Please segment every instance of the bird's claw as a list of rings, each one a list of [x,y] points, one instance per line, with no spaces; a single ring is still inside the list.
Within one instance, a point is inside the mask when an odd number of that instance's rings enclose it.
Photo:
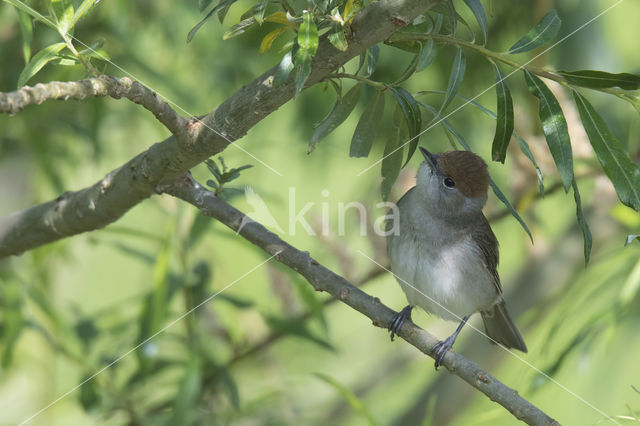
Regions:
[[[411,320],[411,314],[412,306],[408,305],[393,317],[389,324],[388,329],[391,332],[390,337],[393,342],[395,335],[397,335],[402,326],[407,319]]]
[[[451,341],[449,337],[443,341],[441,341],[434,345],[431,351],[435,359],[435,369],[438,370],[438,367],[441,365],[445,355],[451,349],[453,345],[453,341]]]

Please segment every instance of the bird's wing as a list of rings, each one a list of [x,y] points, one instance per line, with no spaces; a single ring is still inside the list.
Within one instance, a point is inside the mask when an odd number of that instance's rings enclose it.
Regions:
[[[493,278],[494,285],[500,295],[502,292],[499,275],[497,269],[499,259],[498,242],[487,220],[481,212],[477,224],[472,229],[471,237],[481,254],[487,268]]]

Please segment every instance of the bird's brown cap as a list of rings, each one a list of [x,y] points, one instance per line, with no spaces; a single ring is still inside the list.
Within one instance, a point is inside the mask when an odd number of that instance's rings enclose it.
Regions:
[[[461,193],[470,198],[476,198],[487,194],[489,182],[489,176],[486,163],[480,156],[468,151],[449,151],[438,154],[438,164],[445,175],[453,179],[457,187]]]

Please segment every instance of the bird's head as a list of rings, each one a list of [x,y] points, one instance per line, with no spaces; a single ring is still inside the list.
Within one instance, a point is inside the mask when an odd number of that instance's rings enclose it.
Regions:
[[[426,160],[420,165],[417,175],[416,190],[426,198],[426,208],[432,213],[442,217],[461,217],[481,210],[486,202],[489,182],[489,176],[486,164],[482,158],[469,151],[450,151],[434,154],[421,147],[419,148]]]

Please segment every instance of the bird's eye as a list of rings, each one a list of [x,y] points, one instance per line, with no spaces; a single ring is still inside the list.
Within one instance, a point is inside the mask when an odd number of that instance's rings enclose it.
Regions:
[[[445,177],[443,181],[444,186],[448,188],[454,188],[455,186],[455,182],[452,178],[448,177]]]

